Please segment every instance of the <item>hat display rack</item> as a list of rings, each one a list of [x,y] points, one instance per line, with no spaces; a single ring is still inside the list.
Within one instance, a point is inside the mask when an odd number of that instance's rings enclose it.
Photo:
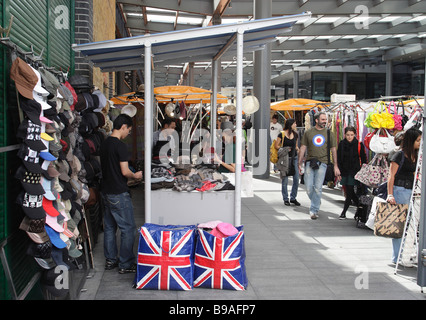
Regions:
[[[41,63],[41,58],[33,53],[24,52],[8,41],[6,45],[13,50],[10,77],[15,83],[20,113],[20,124],[16,134],[20,143],[17,155],[22,162],[14,177],[21,183],[22,190],[15,202],[23,209],[24,217],[19,228],[27,233],[31,241],[26,253],[34,258],[43,271],[48,272],[60,265],[70,270],[82,267],[82,262],[88,257],[83,254],[85,242],[91,243],[86,217],[85,205],[97,195],[89,189],[98,187],[100,176],[99,146],[108,133],[112,129],[107,120],[107,116],[110,105],[102,92],[92,87],[84,77],[77,75],[72,76],[68,82],[67,73],[53,71]],[[93,256],[91,262],[93,266]]]

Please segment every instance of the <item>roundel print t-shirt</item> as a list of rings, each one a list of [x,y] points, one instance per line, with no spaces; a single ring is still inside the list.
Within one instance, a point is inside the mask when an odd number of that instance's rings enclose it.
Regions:
[[[301,140],[301,144],[307,146],[307,156],[306,160],[311,160],[309,159],[315,158],[324,163],[327,163],[327,129],[319,130],[314,127],[305,132]],[[330,131],[330,149],[336,146],[335,136],[333,132]]]

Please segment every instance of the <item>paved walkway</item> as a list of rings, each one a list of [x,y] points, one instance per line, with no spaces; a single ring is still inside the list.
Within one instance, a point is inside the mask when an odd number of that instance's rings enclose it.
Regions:
[[[391,250],[391,240],[374,236],[372,230],[357,229],[353,217],[356,208],[351,207],[347,214],[348,220],[338,220],[344,200],[341,190],[324,187],[321,209],[317,220],[311,220],[308,213],[309,201],[303,185],[300,185],[298,199],[302,206],[285,207],[281,198],[280,185],[281,181],[274,173],[268,180],[254,179],[254,198],[242,198],[242,222],[245,231],[246,259],[246,267],[249,284],[247,290],[242,292],[196,288],[188,292],[166,291],[148,291],[132,289],[133,274],[119,275],[117,269],[104,272],[103,233],[99,237],[98,242],[94,250],[95,266],[86,281],[79,299],[84,300],[257,300],[295,299],[348,300],[364,299],[369,300],[382,299],[425,300],[426,296],[416,282],[417,269],[400,267],[395,275],[395,267],[390,264]],[[133,189],[137,226],[143,225],[143,201],[141,189]]]

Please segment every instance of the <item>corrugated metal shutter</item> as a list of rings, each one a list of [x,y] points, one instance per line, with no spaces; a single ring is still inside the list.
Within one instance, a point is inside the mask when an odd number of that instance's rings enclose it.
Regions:
[[[10,17],[14,15],[14,21],[10,36],[11,41],[21,49],[31,53],[31,45],[36,55],[42,54],[42,61],[45,65],[66,71],[69,67],[73,70],[73,58],[71,47],[74,31],[71,22],[74,18],[73,1],[65,0],[0,0],[0,22],[2,26],[8,24]],[[23,291],[33,276],[40,270],[35,260],[26,254],[27,247],[30,241],[27,235],[18,229],[23,216],[22,210],[14,203],[19,191],[19,186],[13,176],[20,162],[16,155],[16,151],[0,153],[0,242],[4,239],[10,237],[10,241],[5,248],[15,287],[18,295]],[[14,83],[10,79],[9,72],[11,64],[10,50],[0,46],[0,148],[16,144],[16,130],[19,124],[19,118]],[[4,273],[0,263],[0,300],[10,299],[11,297]],[[27,299],[41,299],[38,283],[34,290],[28,294]]]
[[[4,118],[3,117],[5,108],[6,92],[5,80],[6,50],[0,45],[0,117]],[[1,242],[6,236],[6,200],[4,196],[4,191],[2,187],[0,190],[0,240]],[[7,285],[5,276],[3,268],[0,263],[0,300],[6,299],[6,293]],[[4,17],[4,5],[2,0],[0,3],[0,25],[4,26],[5,25],[3,17]],[[3,120],[0,123],[0,135],[4,136]],[[2,168],[3,160],[4,156],[1,156],[0,165]],[[1,137],[0,142],[1,146],[3,146],[3,137]],[[4,181],[4,177],[0,177],[0,181]],[[5,186],[2,183],[1,186]]]
[[[39,55],[43,51],[42,59],[45,64],[52,67],[61,68],[65,71],[72,65],[71,46],[72,37],[71,26],[72,17],[71,10],[71,1],[63,0],[10,0],[8,14],[14,16],[14,25],[10,37],[13,42],[26,51],[31,51],[31,44],[35,53]]]

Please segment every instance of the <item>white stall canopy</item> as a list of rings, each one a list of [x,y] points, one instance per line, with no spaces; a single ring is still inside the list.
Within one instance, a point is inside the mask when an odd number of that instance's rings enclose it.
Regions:
[[[145,157],[144,177],[145,185],[145,222],[151,222],[151,186],[152,129],[153,100],[152,83],[152,68],[159,65],[166,65],[184,62],[213,61],[213,64],[224,55],[235,55],[237,64],[236,83],[236,158],[235,189],[234,224],[241,225],[241,166],[242,144],[242,112],[243,52],[250,52],[263,49],[266,43],[275,41],[277,36],[289,31],[295,23],[303,22],[311,17],[311,12],[294,15],[262,19],[239,23],[220,25],[141,36],[77,45],[72,45],[75,51],[80,52],[104,72],[114,72],[144,69],[145,95]],[[216,94],[217,85],[213,85],[213,98]],[[211,81],[216,81],[214,74]],[[212,103],[212,107],[216,107],[216,103]]]

